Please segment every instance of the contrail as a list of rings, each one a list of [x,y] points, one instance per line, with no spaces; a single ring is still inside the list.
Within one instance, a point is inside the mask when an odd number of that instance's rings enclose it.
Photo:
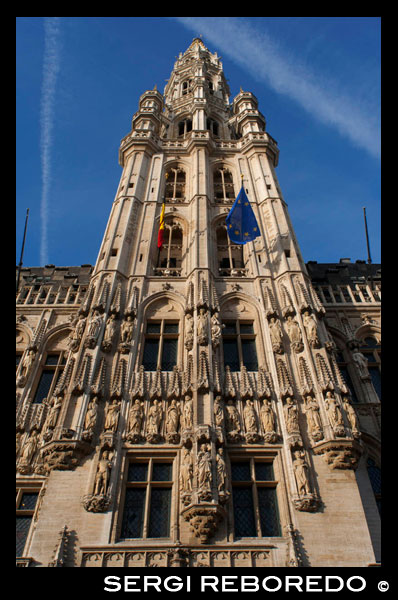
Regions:
[[[60,17],[46,17],[44,20],[44,50],[43,69],[40,110],[40,143],[42,178],[41,209],[41,234],[40,261],[42,265],[48,264],[48,204],[51,180],[51,152],[53,137],[54,113],[54,102],[56,86],[56,82],[60,64],[59,60],[60,50]]]
[[[355,98],[340,90],[337,82],[328,80],[324,76],[314,73],[295,56],[287,55],[276,42],[264,30],[260,31],[241,18],[225,17],[171,17],[198,34],[200,33],[236,63],[245,68],[257,80],[265,83],[278,93],[283,94],[294,100],[315,118],[324,123],[335,128],[355,145],[365,150],[374,157],[380,158],[380,143],[379,101],[369,97]]]

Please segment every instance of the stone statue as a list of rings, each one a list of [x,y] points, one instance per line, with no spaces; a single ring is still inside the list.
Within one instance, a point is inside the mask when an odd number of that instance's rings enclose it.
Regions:
[[[221,325],[217,313],[215,313],[211,319],[211,332],[212,344],[214,348],[218,347],[222,336],[222,327],[225,327],[225,325]]]
[[[36,351],[30,348],[26,354],[22,362],[21,367],[20,374],[18,380],[18,385],[21,387],[25,385],[27,378],[30,373],[33,364],[35,359]]]
[[[212,474],[211,461],[210,448],[207,444],[202,444],[199,452],[197,456],[198,484],[199,491],[199,495],[203,498],[208,498],[211,494]]]
[[[33,430],[30,435],[25,442],[22,448],[21,457],[22,461],[27,464],[31,464],[30,463],[36,451],[38,446],[38,442],[37,431]]]
[[[148,412],[148,420],[147,433],[157,436],[160,432],[160,425],[163,415],[163,411],[156,398],[153,403]]]
[[[279,321],[275,317],[271,317],[269,323],[269,327],[272,347],[273,351],[279,354],[283,352],[282,339],[282,329]]]
[[[102,319],[99,313],[99,311],[95,310],[90,320],[89,324],[88,335],[96,340],[99,334],[102,322]]]
[[[170,434],[178,432],[179,426],[180,416],[180,412],[179,407],[175,399],[172,399],[169,408],[167,409],[166,422],[166,433]]]
[[[71,351],[75,352],[78,350],[83,333],[85,328],[86,323],[86,319],[83,315],[79,315],[77,323],[73,331],[70,336],[69,341],[69,347]]]
[[[193,425],[193,406],[191,397],[188,395],[186,395],[183,410],[183,420],[184,428],[187,429],[192,429]]]
[[[304,452],[300,451],[295,451],[294,454],[293,464],[295,477],[297,485],[298,491],[299,496],[306,495],[311,493],[308,470],[308,466],[305,460],[305,456]]]
[[[193,346],[193,340],[194,336],[193,327],[193,318],[191,314],[187,313],[185,320],[185,345],[188,350],[191,350]]]
[[[345,411],[352,430],[353,435],[359,437],[360,434],[358,418],[356,412],[351,403],[347,396],[343,398],[343,406]]]
[[[56,425],[58,418],[62,405],[63,400],[62,396],[55,397],[53,396],[50,402],[51,409],[50,409],[46,420],[44,429],[54,429]]]
[[[332,393],[329,390],[326,394],[325,403],[326,404],[328,417],[333,429],[338,428],[338,429],[343,428],[344,431],[344,423],[340,408],[337,402]]]
[[[226,410],[226,428],[228,432],[239,432],[241,429],[240,425],[239,414],[235,405],[232,399],[229,399],[225,408]]]
[[[100,331],[102,323],[102,318],[98,310],[94,310],[93,314],[89,322],[88,335],[85,341],[85,345],[91,348],[95,348]]]
[[[144,415],[143,408],[143,403],[137,398],[134,402],[130,409],[129,414],[129,422],[128,427],[131,434],[139,435],[141,432]]]
[[[124,321],[122,323],[120,331],[121,333],[121,343],[125,344],[129,344],[131,343],[134,325],[134,323],[133,319],[131,315],[128,315]]]
[[[258,432],[257,422],[256,415],[254,408],[254,402],[247,398],[243,412],[243,419],[244,417],[245,427],[247,432],[256,433]]]
[[[306,399],[305,407],[305,411],[307,416],[307,421],[309,430],[312,435],[319,436],[319,433],[323,431],[322,422],[320,416],[320,412],[319,405],[316,399],[308,395]]]
[[[112,465],[111,461],[108,459],[109,453],[107,450],[104,450],[101,458],[98,463],[96,476],[95,477],[95,486],[94,495],[106,495],[108,487],[109,479],[109,470],[111,469]]]
[[[96,422],[98,411],[98,400],[97,396],[92,398],[89,404],[88,409],[86,413],[84,424],[84,430],[92,432],[94,429]]]
[[[359,371],[360,376],[362,379],[369,378],[368,363],[368,362],[365,356],[357,349],[355,349],[352,354],[352,356],[353,360]]]
[[[198,317],[197,333],[198,339],[198,343],[201,345],[206,345],[208,340],[207,333],[207,315],[204,308],[201,308]]]
[[[193,462],[191,453],[188,448],[184,448],[183,451],[184,455],[181,463],[180,472],[180,491],[183,493],[191,493],[192,491]]]
[[[286,427],[288,434],[293,434],[300,433],[299,425],[298,420],[298,412],[297,407],[292,398],[288,397],[287,396],[286,403],[284,408]]]
[[[119,418],[120,408],[120,404],[116,398],[115,398],[111,404],[109,404],[107,409],[104,427],[105,431],[109,431],[116,432],[118,424]]]
[[[108,351],[111,349],[114,335],[116,330],[116,321],[115,314],[111,314],[107,320],[106,324],[105,329],[102,345],[103,350]]]
[[[292,318],[292,315],[289,314],[286,323],[286,327],[288,334],[292,347],[295,352],[300,352],[303,348],[301,331],[297,321]]]
[[[217,452],[216,459],[217,484],[218,492],[221,493],[225,493],[226,489],[227,472],[226,465],[224,457],[224,452],[222,447],[220,447]]]
[[[222,427],[224,423],[224,413],[223,402],[221,396],[217,396],[214,401],[214,406],[213,408],[215,424],[216,427]]]
[[[270,399],[264,398],[263,403],[260,409],[260,419],[265,433],[270,433],[275,432],[275,418]]]
[[[320,345],[317,332],[317,326],[316,321],[313,315],[312,315],[307,311],[305,311],[303,317],[303,322],[307,333],[307,337],[308,341],[313,348],[317,348]]]

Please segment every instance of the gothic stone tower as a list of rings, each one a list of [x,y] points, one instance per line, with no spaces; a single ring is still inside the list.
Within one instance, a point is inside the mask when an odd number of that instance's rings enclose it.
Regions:
[[[366,566],[376,561],[356,471],[364,451],[361,433],[348,388],[336,362],[336,347],[325,325],[325,311],[308,277],[275,172],[279,152],[276,142],[265,130],[265,120],[252,93],[241,91],[230,105],[229,90],[219,57],[208,50],[200,39],[194,39],[187,51],[178,57],[163,95],[156,89],[143,93],[129,133],[120,143],[119,160],[123,170],[95,267],[86,277],[85,296],[78,304],[32,312],[32,335],[21,317],[19,325],[27,347],[18,374],[17,467],[22,493],[38,489],[40,506],[29,534],[26,564],[78,566]],[[224,221],[242,184],[252,205],[262,235],[241,247],[230,242]],[[30,392],[42,343],[57,339],[62,352],[52,367],[61,373],[47,398],[35,405]],[[366,403],[379,401],[358,357]],[[165,204],[164,244],[160,252],[156,244],[163,200]]]

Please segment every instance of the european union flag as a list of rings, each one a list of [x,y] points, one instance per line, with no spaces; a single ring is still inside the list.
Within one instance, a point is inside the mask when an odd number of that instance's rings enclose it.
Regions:
[[[241,189],[226,219],[227,229],[228,234],[231,241],[236,244],[245,244],[260,235],[259,228],[252,208],[242,185]]]

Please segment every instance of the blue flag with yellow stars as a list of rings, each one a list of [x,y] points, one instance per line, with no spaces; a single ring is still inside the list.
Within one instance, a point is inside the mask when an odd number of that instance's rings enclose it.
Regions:
[[[245,244],[260,235],[259,228],[252,208],[242,185],[241,189],[226,219],[227,229],[228,234],[231,241],[236,244]]]

